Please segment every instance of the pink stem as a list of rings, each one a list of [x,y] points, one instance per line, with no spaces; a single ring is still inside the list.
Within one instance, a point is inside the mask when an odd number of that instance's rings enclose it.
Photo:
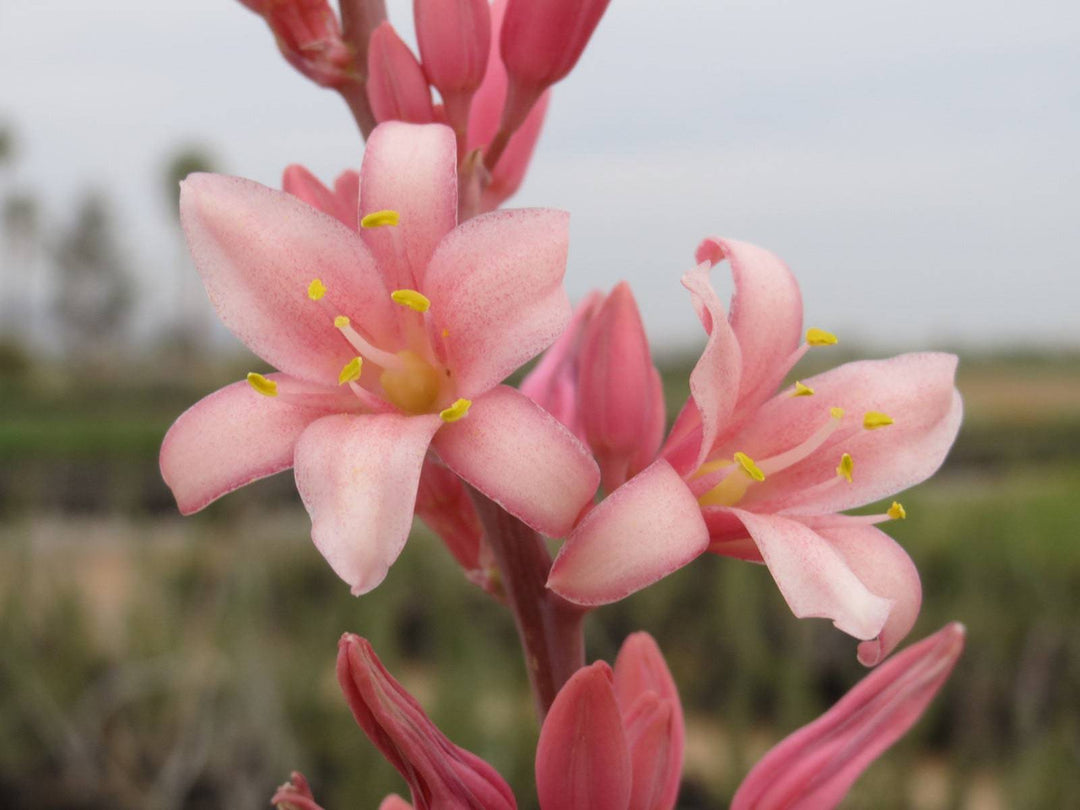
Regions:
[[[543,537],[480,493],[470,489],[472,496],[499,569],[508,604],[513,612],[539,717],[541,722],[562,685],[584,664],[583,609],[568,602],[546,588],[546,582],[552,562]]]

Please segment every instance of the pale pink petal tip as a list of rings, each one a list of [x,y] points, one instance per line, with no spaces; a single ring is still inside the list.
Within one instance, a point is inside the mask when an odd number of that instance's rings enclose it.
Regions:
[[[745,779],[734,797],[731,810],[828,809],[838,805],[860,774],[915,723],[947,679],[963,650],[965,631],[963,625],[954,622],[933,635],[897,654],[863,679],[823,716],[789,736],[767,753]]]
[[[605,499],[578,524],[557,556],[548,579],[548,587],[565,598],[580,605],[593,606],[617,601],[673,572],[701,554],[708,546],[708,532],[696,500],[681,478],[666,461],[658,460]]]

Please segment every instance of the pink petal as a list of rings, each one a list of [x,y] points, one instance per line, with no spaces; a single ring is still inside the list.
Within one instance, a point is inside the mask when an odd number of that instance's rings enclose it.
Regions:
[[[953,623],[895,656],[868,675],[823,716],[789,736],[767,753],[748,775],[734,797],[731,810],[827,810],[837,805],[867,766],[898,739],[914,724],[949,676],[962,651],[965,633],[962,625]]]
[[[614,665],[614,685],[618,702],[625,718],[643,695],[650,694],[657,696],[669,710],[666,723],[648,732],[649,743],[636,741],[626,722],[634,766],[634,802],[644,795],[645,789],[638,784],[641,766],[638,762],[637,751],[652,747],[654,769],[647,769],[656,776],[655,791],[647,791],[656,798],[642,806],[650,808],[673,808],[678,796],[682,767],[685,736],[685,723],[677,688],[656,641],[646,632],[638,632],[629,636],[622,644]],[[655,735],[658,730],[663,731],[660,739]]]
[[[350,585],[353,595],[365,594],[380,583],[404,546],[410,530],[422,462],[431,439],[442,422],[437,416],[403,416],[395,414],[334,416],[319,421],[302,434],[295,448],[295,471],[297,488],[312,520],[312,540],[337,574]]]
[[[324,810],[315,800],[308,782],[301,772],[295,771],[291,773],[290,781],[278,787],[270,801],[272,805],[283,810]]]
[[[708,535],[696,500],[681,478],[665,460],[658,460],[606,498],[581,520],[560,551],[549,574],[548,587],[570,601],[590,606],[614,602],[649,585],[685,565],[703,552],[708,545]]]
[[[799,618],[828,618],[842,631],[862,640],[876,639],[883,630],[893,605],[892,599],[873,593],[848,563],[844,556],[819,534],[800,522],[773,515],[761,515],[734,508],[732,512],[743,522],[758,548],[777,585],[795,616]]]
[[[741,376],[741,357],[738,343],[709,279],[709,265],[703,262],[682,277],[682,283],[690,291],[692,303],[709,337],[705,348],[690,375],[690,390],[701,419],[701,438],[693,468],[701,464],[734,410],[737,401]]]
[[[629,810],[668,810],[675,806],[675,795],[669,797],[665,795],[670,775],[672,736],[672,707],[668,702],[660,699],[658,695],[650,692],[641,696],[631,709],[622,715],[631,759],[632,786]],[[675,786],[677,794],[679,772],[675,772]]]
[[[592,498],[599,482],[599,470],[589,453],[567,429],[517,390],[500,385],[473,402],[467,417],[442,428],[433,444],[440,456],[451,469],[506,510],[539,531],[553,537],[565,536],[584,507]]]
[[[461,478],[430,456],[423,465],[415,508],[415,514],[437,534],[465,572],[469,580],[490,590],[495,586],[490,580],[491,552],[486,543],[478,514]]]
[[[391,794],[384,799],[380,804],[378,810],[413,810],[412,805],[396,794]]]
[[[312,279],[319,277],[329,290],[325,299],[373,335],[394,334],[396,313],[372,257],[359,237],[333,218],[315,210],[289,193],[273,190],[252,181],[217,175],[193,174],[181,184],[180,213],[192,255],[212,303],[226,326],[258,356],[278,369],[300,379],[336,387],[340,368],[356,354],[332,324],[334,314],[309,299],[307,291]]]
[[[889,616],[878,638],[860,643],[858,647],[858,660],[866,666],[876,666],[906,637],[918,617],[922,595],[919,574],[914,564],[904,549],[885,533],[873,526],[864,525],[840,526],[824,527],[816,529],[844,559],[850,568],[869,590],[893,602]]]
[[[334,190],[327,188],[306,168],[297,164],[292,164],[285,169],[282,182],[283,190],[299,198],[313,207],[334,217],[351,229],[357,228],[357,213],[359,188],[358,175],[355,171],[344,171],[336,181]]]
[[[540,805],[543,810],[626,810],[629,806],[632,776],[630,755],[612,685],[611,669],[605,662],[597,662],[577,671],[562,688],[553,702],[542,727],[536,753],[536,779]]]
[[[183,413],[170,428],[164,439],[160,455],[160,466],[163,479],[173,492],[182,515],[197,512],[221,496],[253,481],[292,467],[294,445],[303,431],[314,421],[343,409],[334,400],[310,407],[288,403],[256,393],[245,380],[225,387],[207,396]],[[285,375],[271,374],[268,378],[278,381],[286,381]]]
[[[741,351],[740,407],[753,407],[772,394],[788,371],[787,360],[802,342],[802,299],[796,280],[783,262],[771,252],[748,243],[710,237],[699,246],[696,257],[699,262],[707,260],[713,264],[728,259],[736,288],[731,303],[730,324]]]
[[[375,128],[368,141],[361,170],[360,209],[361,216],[381,210],[393,210],[399,212],[399,225],[362,229],[362,236],[376,257],[389,289],[422,289],[427,266],[439,242],[455,227],[457,220],[457,200],[456,147],[453,132],[443,125],[415,125],[398,122],[386,122]]]
[[[783,392],[764,405],[723,456],[740,449],[760,463],[765,458],[798,445],[829,420],[829,409],[837,405],[846,411],[842,425],[818,450],[801,462],[769,476],[763,484],[752,486],[740,505],[761,512],[830,513],[862,505],[893,494],[928,478],[940,467],[957,434],[962,416],[962,404],[953,384],[957,358],[951,354],[906,354],[888,360],[853,362],[804,381],[817,393],[807,397],[793,397]],[[837,466],[843,453],[849,453],[854,461],[853,483],[842,482],[821,488],[824,483],[837,481]],[[895,419],[895,424],[872,430],[863,429],[863,415],[870,411],[880,411]]]
[[[447,330],[448,366],[454,369],[459,394],[469,399],[483,393],[556,340],[566,327],[572,311],[562,282],[566,264],[568,241],[568,214],[550,209],[520,209],[479,215],[463,223],[440,244],[428,268],[426,292],[433,303],[430,313],[437,330]]]

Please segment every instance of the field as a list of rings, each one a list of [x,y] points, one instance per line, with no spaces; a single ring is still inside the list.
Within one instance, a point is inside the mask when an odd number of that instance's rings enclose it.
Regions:
[[[11,808],[260,807],[293,767],[305,771],[326,808],[375,807],[382,796],[405,786],[353,724],[332,677],[337,638],[344,629],[364,634],[452,739],[493,762],[529,808],[535,728],[510,617],[463,578],[445,549],[420,526],[384,585],[359,601],[349,595],[308,541],[308,523],[286,475],[248,487],[193,518],[179,519],[156,473],[156,448],[172,417],[232,372],[208,368],[197,382],[179,386],[151,370],[107,386],[47,373],[9,373],[0,382],[0,639],[0,803]],[[866,773],[844,806],[852,808],[1048,808],[1080,806],[1080,448],[1080,357],[1029,356],[966,359],[960,381],[968,417],[953,456],[938,477],[903,496],[910,519],[889,525],[921,569],[926,600],[913,639],[957,618],[970,629],[967,651],[946,690],[914,732]],[[823,623],[793,620],[764,568],[710,557],[590,619],[589,654],[610,659],[627,632],[647,628],[660,639],[680,687],[690,723],[682,808],[723,807],[751,763],[776,740],[822,711],[861,676],[852,641]],[[685,395],[685,370],[672,363],[669,392],[672,404]]]

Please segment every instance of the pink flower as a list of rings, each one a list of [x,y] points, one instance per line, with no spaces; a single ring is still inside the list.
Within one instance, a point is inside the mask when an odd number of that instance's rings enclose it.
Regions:
[[[802,335],[801,299],[794,278],[779,259],[761,248],[729,240],[709,239],[698,250],[699,265],[682,279],[710,338],[690,378],[691,397],[674,426],[657,461],[590,512],[574,530],[553,566],[548,585],[569,600],[588,605],[611,602],[663,577],[704,550],[765,563],[796,617],[828,617],[842,630],[862,640],[858,658],[868,666],[879,662],[911,629],[922,597],[917,573],[906,553],[874,524],[905,516],[898,502],[881,515],[850,516],[837,513],[881,499],[927,478],[940,466],[958,431],[963,407],[953,382],[957,358],[943,354],[910,354],[883,361],[855,362],[773,393],[809,346],[834,344],[836,337],[815,328]],[[709,267],[726,257],[730,262],[737,290],[728,319],[709,281]]]
[[[540,805],[545,810],[659,810],[674,807],[678,793],[684,743],[684,721],[676,688],[655,641],[646,633],[635,633],[624,642],[613,669],[601,661],[579,669],[560,690],[544,722],[537,748],[536,773]]]
[[[366,639],[346,633],[340,640],[337,668],[338,679],[355,719],[370,739],[409,784],[413,804],[418,808],[460,808],[464,810],[511,810],[516,804],[512,791],[495,769],[470,752],[453,744],[431,721],[418,703],[386,670]],[[400,799],[394,795],[383,802],[384,807],[408,806]]]
[[[588,453],[566,429],[518,391],[498,384],[508,373],[554,341],[571,315],[562,284],[566,253],[566,214],[548,210],[504,211],[478,217],[456,228],[455,142],[448,128],[390,123],[374,131],[362,165],[359,234],[288,194],[235,178],[196,174],[183,183],[181,216],[197,268],[220,317],[251,350],[281,372],[265,376],[254,374],[207,397],[178,418],[163,442],[160,467],[184,514],[191,513],[246,483],[293,466],[300,494],[312,518],[312,540],[357,595],[377,586],[400,551],[409,532],[421,466],[430,445],[448,467],[520,519],[547,535],[564,534],[597,487],[599,473]]]
[[[826,810],[839,804],[859,775],[914,724],[950,675],[963,649],[965,631],[961,624],[954,623],[898,654],[864,678],[824,715],[785,738],[762,758],[743,781],[732,802],[731,810]]]

